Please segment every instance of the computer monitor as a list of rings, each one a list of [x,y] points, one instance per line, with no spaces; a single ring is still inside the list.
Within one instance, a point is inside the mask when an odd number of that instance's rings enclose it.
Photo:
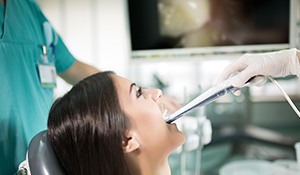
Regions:
[[[128,9],[132,55],[132,59],[178,58],[179,59],[236,53],[273,51],[288,48],[295,47],[298,39],[297,28],[297,12],[296,7],[300,6],[296,0],[162,0],[138,1],[128,0]]]

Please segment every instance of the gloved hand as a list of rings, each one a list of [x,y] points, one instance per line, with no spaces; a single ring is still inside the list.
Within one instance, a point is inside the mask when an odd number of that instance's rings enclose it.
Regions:
[[[240,87],[244,85],[251,77],[258,76],[252,80],[249,84],[258,85],[262,85],[261,81],[260,81],[262,77],[266,76],[279,77],[283,77],[289,75],[296,75],[300,78],[300,69],[299,60],[297,56],[297,49],[288,49],[290,50],[285,50],[273,52],[256,54],[245,54],[225,68],[220,77],[219,76],[219,81],[223,81],[232,75],[235,74],[231,79],[231,84],[236,87]]]

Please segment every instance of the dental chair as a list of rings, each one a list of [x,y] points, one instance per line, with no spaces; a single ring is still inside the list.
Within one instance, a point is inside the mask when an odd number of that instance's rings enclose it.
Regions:
[[[27,150],[26,160],[19,165],[18,174],[19,175],[66,175],[65,171],[64,170],[56,156],[54,151],[47,137],[47,130],[44,130],[34,136],[29,145],[28,152]]]

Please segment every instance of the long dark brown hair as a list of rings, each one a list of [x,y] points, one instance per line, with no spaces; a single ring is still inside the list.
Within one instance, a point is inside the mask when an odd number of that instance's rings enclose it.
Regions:
[[[108,71],[95,74],[81,81],[77,84],[66,94],[61,98],[57,99],[52,106],[49,114],[48,125],[48,137],[55,151],[57,156],[65,170],[70,175],[128,175],[129,171],[126,164],[122,146],[122,141],[129,126],[129,121],[125,116],[121,109],[118,98],[117,92],[112,78],[113,72]]]

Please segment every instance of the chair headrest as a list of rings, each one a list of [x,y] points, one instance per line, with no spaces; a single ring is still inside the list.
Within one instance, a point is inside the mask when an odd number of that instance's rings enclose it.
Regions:
[[[66,175],[66,174],[61,164],[57,158],[53,149],[47,137],[47,130],[44,130],[37,134],[31,141],[29,145],[28,152],[28,159],[31,175]]]

